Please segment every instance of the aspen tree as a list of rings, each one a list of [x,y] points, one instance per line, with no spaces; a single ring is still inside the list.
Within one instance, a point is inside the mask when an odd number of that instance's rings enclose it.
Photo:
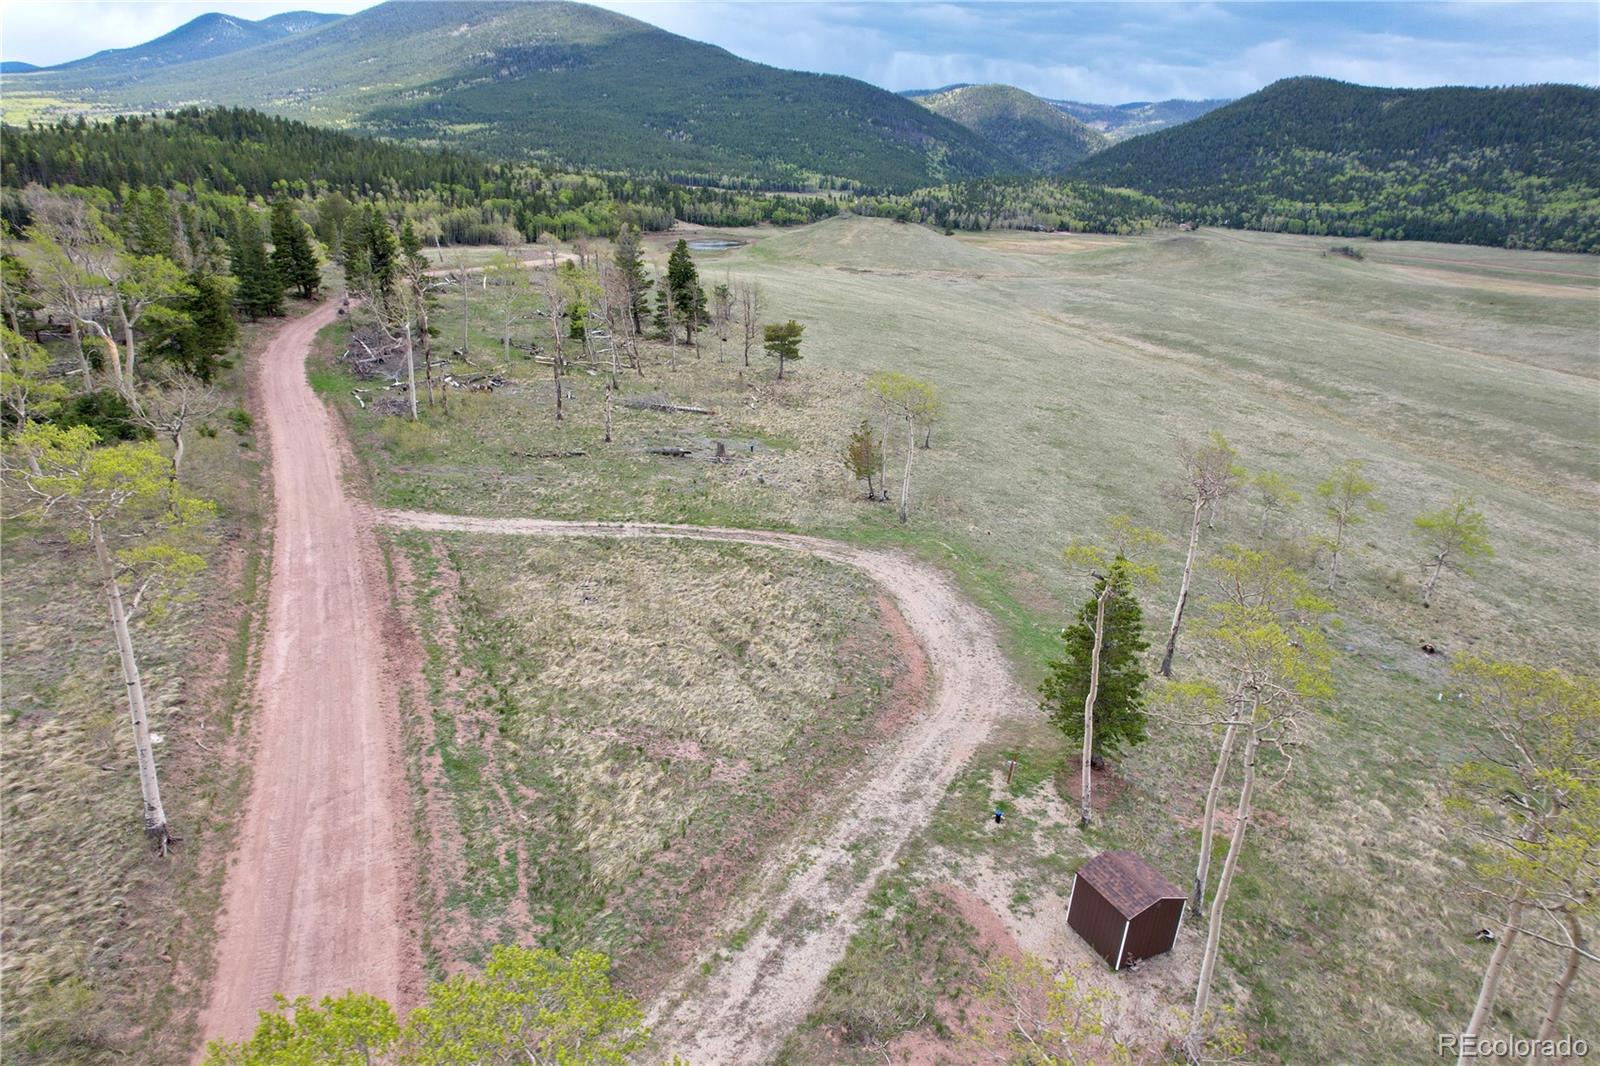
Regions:
[[[1422,606],[1430,607],[1441,574],[1447,569],[1467,574],[1471,573],[1469,565],[1472,560],[1492,557],[1494,553],[1488,538],[1488,522],[1477,506],[1475,497],[1457,493],[1447,507],[1417,516],[1414,520],[1414,530],[1426,547],[1428,574],[1422,597]]]
[[[1169,493],[1186,504],[1190,510],[1187,550],[1177,599],[1161,665],[1161,675],[1170,678],[1180,628],[1188,598],[1193,570],[1198,550],[1202,517],[1206,510],[1220,500],[1233,495],[1239,490],[1244,471],[1236,464],[1236,452],[1219,431],[1213,430],[1205,443],[1195,447],[1186,441],[1179,441],[1178,454],[1183,470],[1183,478]]]
[[[75,542],[91,551],[107,604],[112,633],[117,647],[133,733],[145,832],[163,855],[173,840],[160,791],[144,688],[134,644],[132,622],[144,611],[160,612],[188,579],[205,567],[203,558],[190,549],[199,529],[215,513],[212,503],[184,493],[170,478],[168,461],[153,441],[100,446],[96,433],[84,425],[70,428],[31,423],[7,446],[5,470],[16,497],[23,501],[21,514],[42,518],[58,516],[72,524]]]
[[[1346,549],[1346,536],[1350,528],[1363,523],[1368,514],[1384,511],[1385,505],[1375,498],[1376,484],[1363,475],[1365,464],[1363,460],[1348,460],[1338,465],[1328,479],[1318,484],[1315,489],[1325,515],[1333,525],[1333,533],[1322,540],[1322,544],[1329,552],[1327,587],[1331,591],[1337,583],[1339,563]]]
[[[1280,781],[1290,773],[1300,715],[1312,705],[1331,695],[1330,654],[1315,621],[1329,606],[1306,591],[1303,581],[1279,560],[1265,553],[1233,548],[1213,562],[1220,593],[1198,635],[1224,673],[1226,727],[1241,735],[1243,772],[1228,848],[1212,902],[1185,1048],[1191,1062],[1200,1060],[1210,1025],[1210,995],[1220,948],[1226,905],[1254,810],[1264,754],[1275,752],[1284,759]]]
[[[1466,692],[1472,710],[1494,739],[1452,773],[1445,803],[1471,836],[1474,853],[1473,869],[1482,892],[1502,909],[1499,932],[1487,962],[1472,1012],[1460,1036],[1480,1037],[1493,1010],[1508,957],[1522,935],[1528,934],[1526,919],[1539,912],[1577,916],[1592,911],[1600,891],[1600,679],[1509,661],[1466,655],[1452,665],[1455,683]],[[1558,1021],[1571,978],[1562,974],[1545,1017]],[[1567,947],[1582,950],[1581,926]],[[1468,1061],[1463,1038],[1460,1062]]]

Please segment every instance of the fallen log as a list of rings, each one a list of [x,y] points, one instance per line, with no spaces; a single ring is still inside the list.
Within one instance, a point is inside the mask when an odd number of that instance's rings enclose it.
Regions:
[[[646,449],[647,454],[667,456],[670,457],[686,457],[693,454],[691,449],[680,447],[652,447]]]
[[[698,407],[673,404],[645,399],[623,400],[623,405],[636,409],[652,410],[669,413],[677,413],[694,414],[710,416],[715,414],[715,410]]]

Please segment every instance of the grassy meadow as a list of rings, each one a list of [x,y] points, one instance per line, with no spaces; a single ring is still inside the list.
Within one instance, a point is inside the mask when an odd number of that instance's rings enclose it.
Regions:
[[[1175,594],[1183,517],[1162,491],[1177,476],[1176,442],[1222,430],[1249,469],[1280,471],[1306,496],[1281,532],[1305,536],[1323,528],[1310,491],[1340,459],[1364,459],[1386,509],[1358,528],[1331,631],[1338,693],[1316,718],[1290,777],[1265,788],[1229,910],[1219,990],[1257,1058],[1274,1061],[1415,1062],[1468,1013],[1487,950],[1470,936],[1486,919],[1463,886],[1464,856],[1441,808],[1440,781],[1484,734],[1448,688],[1448,657],[1468,649],[1592,669],[1600,572],[1595,485],[1600,481],[1600,260],[1442,245],[1358,243],[1362,259],[1334,253],[1329,239],[1208,231],[1125,238],[1006,233],[945,237],[923,228],[852,217],[790,231],[736,231],[740,249],[696,255],[706,287],[726,277],[762,285],[770,319],[805,322],[804,359],[783,384],[758,350],[746,371],[736,342],[704,337],[700,354],[648,344],[644,377],[627,376],[621,399],[651,397],[714,410],[709,416],[618,407],[615,444],[601,440],[602,375],[571,374],[567,421],[555,424],[549,370],[514,356],[507,390],[460,395],[416,427],[355,407],[344,371],[320,366],[314,380],[345,412],[378,505],[484,514],[694,521],[797,529],[907,548],[945,565],[998,621],[1022,681],[1036,683],[1057,627],[1088,591],[1058,560],[1068,539],[1097,536],[1118,512],[1171,534],[1160,583],[1142,596],[1149,630],[1162,634]],[[983,924],[926,902],[933,886],[986,900],[1020,948],[1089,973],[1097,964],[1061,921],[1072,869],[1103,846],[1137,847],[1181,885],[1189,875],[1213,738],[1158,723],[1151,742],[1122,759],[1104,819],[1087,837],[1074,828],[1057,794],[1063,745],[1040,721],[1008,722],[952,790],[902,865],[786,1061],[880,1061],[882,1048],[922,1038],[962,1061],[950,1011],[888,1012],[910,1035],[877,1031],[875,1045],[847,1040],[838,1005],[870,995],[927,997],[910,943],[943,945],[951,921]],[[890,505],[865,502],[841,462],[845,436],[870,410],[863,379],[892,368],[932,381],[946,404],[930,449],[915,454],[911,524],[900,528]],[[1106,982],[1129,1040],[1151,1055],[1187,1008],[1201,922],[1187,921],[1177,953]],[[1410,531],[1414,515],[1443,506],[1456,490],[1478,496],[1497,552],[1471,576],[1445,575],[1432,611],[1419,606],[1422,550]],[[464,540],[447,546],[465,585],[559,565],[566,580],[620,549]],[[1552,959],[1535,943],[1516,951],[1495,1026],[1531,1034],[1544,1003]],[[605,572],[622,582],[635,566],[713,574],[724,564],[687,549],[657,559],[631,554]],[[1226,506],[1202,547],[1255,540],[1256,512],[1243,496]],[[1565,1016],[1572,1034],[1599,1038],[1600,982],[1583,974]],[[480,287],[469,351],[477,369],[500,368],[500,347]],[[436,316],[443,346],[460,344],[460,306],[447,298]],[[997,799],[1017,810],[1004,835],[984,828]],[[396,542],[417,569],[438,551],[406,536]],[[1022,768],[1008,787],[995,771],[1015,749]],[[571,942],[617,944],[594,923]],[[573,593],[516,582],[526,600]],[[1205,667],[1180,643],[1179,676]],[[657,640],[670,641],[682,622],[659,617]],[[647,453],[667,445],[694,449],[684,460]],[[904,454],[897,440],[890,448],[891,490]],[[905,923],[920,912],[933,924],[925,937]],[[734,461],[705,461],[720,440]]]

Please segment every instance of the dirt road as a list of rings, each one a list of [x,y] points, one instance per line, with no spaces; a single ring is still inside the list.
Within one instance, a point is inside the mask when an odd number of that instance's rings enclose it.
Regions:
[[[669,525],[585,523],[524,519],[489,519],[409,512],[382,512],[380,522],[419,530],[582,537],[653,537],[742,542],[802,552],[860,568],[894,596],[904,617],[925,647],[936,678],[932,706],[842,785],[832,820],[811,837],[780,848],[768,860],[754,890],[724,918],[722,932],[742,930],[764,913],[758,929],[735,951],[720,937],[726,958],[714,962],[714,944],[679,975],[650,1014],[661,1052],[682,1054],[697,1066],[741,1066],[768,1061],[807,1013],[828,971],[842,957],[876,880],[890,868],[901,846],[924,826],[952,780],[999,718],[1032,713],[1033,705],[1014,682],[986,616],[971,606],[942,571],[897,552],[859,548],[823,539],[783,533]]]
[[[322,996],[352,989],[407,1003],[420,976],[408,859],[410,842],[394,693],[384,656],[388,596],[369,511],[346,497],[342,483],[344,448],[330,416],[307,382],[303,363],[316,332],[336,317],[333,302],[283,327],[256,365],[256,377],[271,454],[276,516],[268,610],[257,689],[254,773],[237,852],[227,874],[216,973],[201,1028],[207,1039],[243,1037],[254,1029],[257,1009],[270,1005],[273,994]]]

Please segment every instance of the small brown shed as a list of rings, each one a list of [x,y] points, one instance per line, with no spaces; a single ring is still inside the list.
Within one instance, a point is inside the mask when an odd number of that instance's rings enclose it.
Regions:
[[[1068,924],[1116,970],[1137,961],[1167,952],[1175,945],[1187,897],[1137,853],[1118,849],[1102,853],[1084,864],[1075,875],[1068,905]]]

